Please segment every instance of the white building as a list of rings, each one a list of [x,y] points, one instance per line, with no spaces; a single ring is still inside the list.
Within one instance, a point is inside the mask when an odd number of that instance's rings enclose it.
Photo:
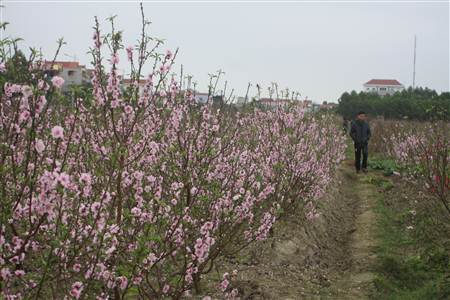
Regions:
[[[365,92],[375,93],[381,96],[387,95],[391,95],[397,92],[404,90],[404,86],[401,83],[394,79],[372,79],[364,84],[363,87],[364,85]]]
[[[204,93],[194,92],[194,96],[195,102],[202,104],[203,104],[207,103],[208,99],[209,93]]]
[[[272,110],[273,109],[282,109],[286,108],[292,103],[290,100],[282,99],[260,98],[258,102],[262,107]]]
[[[312,109],[312,101],[307,99],[303,100],[283,99],[262,98],[260,99],[259,99],[257,103],[261,106],[267,109],[272,110],[280,109],[284,109],[295,106],[295,107],[299,107],[303,110],[306,111],[311,111]]]
[[[246,102],[248,102],[249,102],[247,98],[247,101],[245,97],[240,96],[236,98],[236,106],[240,107],[244,105]]]
[[[45,71],[50,77],[57,76],[61,76],[64,80],[63,90],[67,90],[72,85],[79,85],[89,83],[91,79],[91,70],[87,69],[84,65],[80,65],[79,62],[71,61],[55,61],[53,62],[49,61],[45,61],[43,66]]]

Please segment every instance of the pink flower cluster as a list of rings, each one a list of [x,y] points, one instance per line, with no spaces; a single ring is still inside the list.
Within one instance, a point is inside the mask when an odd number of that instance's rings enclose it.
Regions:
[[[59,89],[62,88],[62,87],[64,83],[65,82],[63,78],[59,76],[54,76],[51,81],[52,81],[53,86],[54,86]]]

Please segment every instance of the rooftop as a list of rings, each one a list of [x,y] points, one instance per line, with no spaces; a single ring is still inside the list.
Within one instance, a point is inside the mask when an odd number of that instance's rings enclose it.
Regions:
[[[402,86],[402,84],[398,81],[394,79],[371,79],[371,80],[365,83],[365,85],[385,85],[398,86]]]
[[[68,68],[73,69],[81,67],[85,67],[81,65],[80,66],[79,62],[73,61],[44,61],[43,63],[44,67],[49,68],[53,65],[53,68]]]

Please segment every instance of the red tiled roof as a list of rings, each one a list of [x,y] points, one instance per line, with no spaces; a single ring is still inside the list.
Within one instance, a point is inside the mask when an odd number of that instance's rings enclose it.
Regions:
[[[70,61],[53,61],[55,62],[49,61],[44,61],[44,67],[49,67],[53,65],[55,66],[56,65],[65,68],[77,68],[82,66],[78,63],[80,62]]]
[[[382,85],[388,85],[401,86],[402,84],[396,80],[394,79],[373,79],[369,81],[364,84]]]

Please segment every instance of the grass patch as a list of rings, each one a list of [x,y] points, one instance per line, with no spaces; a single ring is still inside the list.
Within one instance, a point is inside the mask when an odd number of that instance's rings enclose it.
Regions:
[[[379,245],[377,252],[378,261],[376,269],[377,275],[375,282],[376,291],[372,298],[377,299],[407,300],[422,299],[450,299],[450,252],[441,248],[420,244],[420,236],[421,230],[413,229],[408,229],[409,219],[407,204],[402,207],[401,203],[396,203],[396,206],[386,204],[381,197],[377,204],[378,221],[377,230]]]
[[[399,169],[395,162],[391,159],[387,159],[376,157],[368,161],[368,165],[369,169],[374,170],[379,170],[383,171],[383,175],[388,176],[389,176],[393,175],[395,171],[399,171]]]
[[[372,184],[383,189],[384,190],[389,190],[393,188],[395,186],[394,185],[391,180],[386,179],[382,177],[374,175],[369,175],[362,178],[361,179],[362,182]]]
[[[382,256],[379,261],[378,271],[378,275],[375,281],[375,285],[377,293],[375,298],[380,299],[391,299],[395,300],[406,299],[410,300],[417,299],[450,299],[450,279],[443,269],[441,264],[426,263],[436,257],[442,257],[442,254],[437,253],[430,257],[402,257],[390,255]]]

